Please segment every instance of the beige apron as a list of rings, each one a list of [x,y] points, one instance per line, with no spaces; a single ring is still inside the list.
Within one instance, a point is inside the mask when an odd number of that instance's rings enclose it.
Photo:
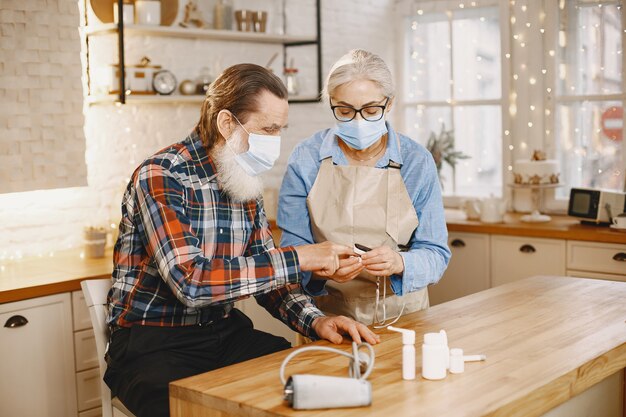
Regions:
[[[388,169],[359,166],[334,166],[331,157],[322,161],[317,178],[307,198],[307,202],[314,241],[318,243],[328,240],[341,244],[352,246],[357,243],[373,248],[386,245],[397,251],[399,245],[406,245],[409,241],[419,223],[416,212],[400,174],[399,165],[391,162]],[[364,271],[358,277],[348,282],[340,283],[329,280],[326,285],[328,295],[317,297],[316,302],[322,311],[330,314],[347,316],[366,324],[372,324],[374,320],[376,296],[376,277]],[[427,288],[398,297],[394,294],[387,279],[386,313],[388,318],[398,316],[404,303],[403,314],[420,310],[429,307]],[[381,277],[381,304],[383,292]],[[380,308],[378,318],[381,318]]]

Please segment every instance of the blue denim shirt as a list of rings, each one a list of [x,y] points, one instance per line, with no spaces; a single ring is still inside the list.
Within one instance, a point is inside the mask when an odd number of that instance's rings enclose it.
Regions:
[[[439,281],[448,264],[451,254],[447,244],[447,231],[440,187],[436,169],[432,156],[424,147],[406,136],[396,133],[387,121],[388,137],[387,148],[384,154],[376,163],[375,168],[386,169],[390,160],[401,164],[401,175],[418,216],[419,223],[409,243],[410,248],[408,252],[402,252],[405,268],[403,275],[395,275],[391,277],[391,286],[396,294],[401,295],[418,290]],[[348,165],[348,161],[337,143],[336,128],[330,128],[319,132],[297,145],[290,157],[280,191],[277,222],[282,231],[281,246],[309,244],[314,242],[312,235],[306,199],[315,182],[322,160],[331,157],[335,165]],[[311,295],[320,295],[325,293],[323,287],[326,280],[310,280],[310,272],[306,274],[301,283]]]

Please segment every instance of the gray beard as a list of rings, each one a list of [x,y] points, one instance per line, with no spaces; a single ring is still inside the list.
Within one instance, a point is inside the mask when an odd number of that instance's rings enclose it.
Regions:
[[[214,150],[214,158],[216,166],[218,183],[223,191],[235,202],[246,202],[251,200],[255,200],[261,197],[263,189],[263,184],[261,178],[248,175],[235,159],[233,151],[225,144]],[[240,150],[234,149],[238,152]]]

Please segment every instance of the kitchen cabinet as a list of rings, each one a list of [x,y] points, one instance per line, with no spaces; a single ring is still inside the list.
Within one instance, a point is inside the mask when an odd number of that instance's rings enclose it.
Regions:
[[[439,282],[429,287],[429,297],[431,306],[458,298],[490,288],[490,236],[485,234],[453,232],[449,234],[448,242],[452,255],[448,268]]]
[[[496,286],[534,275],[561,275],[620,281],[626,281],[626,235],[615,232],[607,228],[584,225],[574,219],[564,216],[556,216],[548,223],[526,223],[521,221],[522,215],[517,213],[506,213],[504,223],[490,224],[461,219],[452,210],[447,224],[449,232],[449,245],[452,252],[452,257],[448,269],[439,283],[428,287],[432,305],[458,298],[480,290],[485,284],[483,277],[489,277],[489,286]],[[464,276],[476,281],[476,288],[468,287]],[[478,247],[487,247],[488,257]],[[489,265],[486,272],[481,267],[484,263]],[[463,242],[454,243],[458,238]]]
[[[495,236],[491,237],[491,281],[492,287],[515,281],[535,275],[565,275],[566,242],[562,240],[505,236]]]
[[[606,243],[601,243],[577,241],[567,241],[567,265],[568,275],[583,277],[611,279],[621,281],[626,281],[626,245]]]
[[[73,338],[72,329],[72,307],[70,293],[63,293],[0,305],[0,322],[3,326],[0,330],[0,367],[2,376],[0,380],[0,415],[7,416],[67,417],[77,415]]]

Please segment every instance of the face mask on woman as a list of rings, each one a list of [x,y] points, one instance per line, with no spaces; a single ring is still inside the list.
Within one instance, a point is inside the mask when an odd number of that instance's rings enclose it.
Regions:
[[[236,161],[246,172],[249,176],[256,176],[271,169],[278,158],[280,154],[280,136],[264,135],[249,133],[235,116],[235,119],[248,135],[248,141],[249,147],[248,151],[238,154],[234,152]],[[230,148],[229,140],[225,141]]]
[[[337,130],[336,134],[349,146],[354,149],[361,150],[368,148],[383,136],[387,131],[384,118],[377,121],[369,121],[361,119],[356,119],[346,122],[337,122]]]

